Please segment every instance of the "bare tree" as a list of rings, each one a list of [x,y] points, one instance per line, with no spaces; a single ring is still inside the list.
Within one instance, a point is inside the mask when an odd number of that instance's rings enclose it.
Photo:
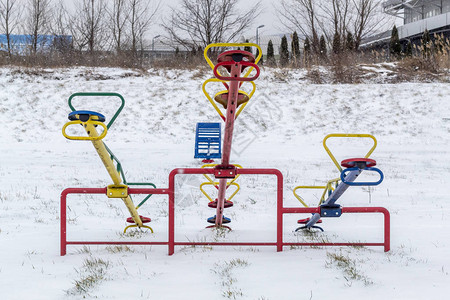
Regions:
[[[315,0],[282,0],[279,7],[276,7],[277,13],[282,24],[292,31],[299,31],[304,37],[308,37],[312,42],[312,49],[314,53],[319,53],[319,42],[318,33],[319,29],[318,20],[318,8]]]
[[[28,13],[26,25],[26,29],[30,35],[31,43],[31,50],[33,54],[36,54],[39,45],[41,45],[47,42],[43,36],[43,35],[47,33],[50,21],[51,13],[50,0],[28,0],[28,7],[27,5]]]
[[[11,35],[15,30],[20,22],[21,12],[20,8],[17,6],[18,2],[17,0],[2,0],[0,3],[0,27],[5,34],[6,35],[8,56],[11,56],[12,43],[11,39]]]
[[[126,33],[126,27],[129,15],[127,4],[127,0],[114,0],[112,4],[112,8],[109,12],[109,16],[111,20],[110,26],[113,39],[113,43],[117,53],[120,54],[122,50]]]
[[[377,10],[380,6],[382,1],[380,0],[352,0],[356,10],[356,17],[353,23],[353,28],[355,40],[355,49],[358,49],[361,42],[364,37],[376,31],[380,28],[385,25],[384,18],[379,14]]]
[[[354,49],[358,49],[363,37],[373,32],[382,26],[384,16],[378,13],[377,8],[379,8],[382,0],[326,0],[322,1],[306,0],[282,0],[280,4],[276,9],[281,22],[292,31],[298,30],[305,36],[309,37],[312,41],[312,47],[314,52],[318,53],[315,40],[320,34],[324,34],[330,44],[336,35],[343,37],[347,36],[350,31],[355,38],[355,45]]]
[[[107,35],[104,17],[105,16],[106,8],[105,4],[103,0],[81,0],[81,3],[77,1],[75,12],[70,19],[70,29],[74,42],[79,50],[87,49],[92,54],[97,50],[103,50],[107,42]]]
[[[183,45],[188,49],[200,47],[204,47],[211,43],[218,42],[228,42],[232,40],[246,28],[250,26],[254,20],[260,13],[261,4],[258,2],[246,11],[238,12],[238,0],[183,0],[178,8],[172,8],[172,12],[170,18],[164,22],[163,26],[166,30],[173,41]]]
[[[151,4],[153,2],[146,0],[129,0],[129,15],[130,37],[130,49],[133,55],[136,56],[138,51],[138,48],[143,49],[143,40],[145,34],[148,30],[152,20],[155,16],[159,9],[161,2],[156,3],[156,5],[152,7]]]

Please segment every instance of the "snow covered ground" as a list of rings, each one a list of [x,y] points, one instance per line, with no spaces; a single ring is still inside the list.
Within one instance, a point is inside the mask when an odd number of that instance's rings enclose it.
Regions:
[[[384,253],[382,247],[287,247],[277,254],[275,247],[177,247],[174,256],[168,257],[166,246],[141,247],[69,246],[67,256],[59,257],[59,199],[61,191],[68,187],[103,187],[111,183],[90,142],[67,141],[60,133],[70,111],[66,100],[73,92],[88,91],[118,92],[126,98],[126,106],[104,140],[122,162],[129,181],[153,182],[159,187],[167,187],[169,171],[177,167],[198,167],[201,163],[193,159],[195,127],[198,121],[221,121],[201,92],[201,83],[211,75],[206,71],[152,70],[144,75],[131,70],[79,68],[43,71],[0,69],[0,117],[2,121],[0,152],[0,299],[219,299],[372,299],[446,299],[450,277],[450,203],[448,193],[450,179],[450,85],[441,83],[362,84],[352,85],[310,84],[304,78],[304,72],[294,72],[284,79],[282,70],[264,70],[257,81],[258,91],[236,124],[232,161],[247,167],[279,168],[284,174],[284,202],[286,206],[300,206],[291,192],[296,185],[321,185],[339,174],[320,143],[328,133],[372,133],[378,140],[378,147],[372,156],[385,175],[384,183],[374,188],[350,188],[339,202],[347,206],[384,206],[391,211],[391,252]],[[235,198],[235,206],[225,212],[232,220],[233,232],[218,232],[205,228],[207,218],[215,214],[198,188],[203,178],[195,176],[180,176],[177,192],[176,239],[180,241],[274,241],[276,236],[275,203],[275,181],[269,176],[243,176],[238,180],[242,189]],[[122,234],[127,212],[121,201],[86,195],[69,197],[68,236],[69,240],[167,240],[167,196],[153,196],[140,210],[141,214],[152,218],[153,233]],[[284,239],[294,241],[383,241],[382,216],[346,215],[338,219],[324,220],[324,233],[293,233],[299,215],[287,215],[284,224]],[[342,139],[329,142],[338,160],[365,155],[371,141]],[[74,102],[76,108],[97,110],[110,119],[116,100],[81,99]],[[311,192],[303,195],[312,206],[316,204],[318,195]]]

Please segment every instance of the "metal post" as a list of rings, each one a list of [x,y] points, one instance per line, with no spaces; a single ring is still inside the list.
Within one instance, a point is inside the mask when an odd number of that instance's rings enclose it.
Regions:
[[[233,134],[234,126],[235,116],[237,105],[238,93],[240,82],[238,81],[231,81],[229,85],[228,101],[226,118],[224,139],[223,143],[222,166],[225,167],[229,166]],[[215,225],[218,227],[222,226],[224,205],[227,183],[227,179],[223,178],[219,180],[219,188],[217,205],[216,212],[216,218]],[[236,63],[231,66],[230,77],[241,77],[241,70],[242,66]]]
[[[256,44],[260,45],[259,44],[258,31],[258,29],[263,27],[266,25],[259,25],[256,29]]]
[[[161,35],[158,35],[152,38],[152,60],[153,60],[155,56],[154,51],[154,47],[155,39],[159,38]]]

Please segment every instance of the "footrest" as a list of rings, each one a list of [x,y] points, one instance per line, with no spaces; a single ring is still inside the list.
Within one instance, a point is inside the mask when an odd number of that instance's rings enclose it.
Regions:
[[[139,216],[142,222],[143,223],[147,223],[151,222],[151,219],[147,217]],[[132,217],[130,217],[125,220],[129,223],[135,223],[135,222]]]
[[[213,208],[217,208],[217,203],[218,199],[214,200],[216,201],[211,201],[208,203],[208,207]],[[231,201],[225,200],[224,204],[224,208],[228,208],[233,206],[235,204]]]
[[[300,219],[296,222],[299,224],[305,224],[309,222],[310,220],[310,218],[306,218],[304,219]],[[322,223],[322,220],[319,219],[316,223]]]
[[[215,224],[216,222],[216,215],[214,215],[214,216],[207,219],[207,222],[210,223],[211,223]],[[231,219],[224,216],[223,215],[222,223],[225,224],[230,223],[231,221]]]

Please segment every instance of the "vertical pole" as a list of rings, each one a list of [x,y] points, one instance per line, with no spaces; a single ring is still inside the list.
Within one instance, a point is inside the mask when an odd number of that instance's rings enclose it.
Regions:
[[[384,214],[384,251],[387,252],[390,250],[390,214],[388,210],[386,209],[385,208],[383,212]]]
[[[168,255],[173,255],[174,251],[174,239],[175,217],[175,175],[179,172],[177,171],[179,170],[176,169],[172,170],[169,176],[169,205],[168,203],[169,208],[169,212],[168,244]]]
[[[280,171],[279,173],[276,173],[277,179],[277,252],[281,252],[283,249],[283,177]]]
[[[60,209],[60,255],[62,256],[66,255],[66,205],[66,201],[67,193],[65,189],[61,194]]]
[[[227,111],[225,125],[225,131],[223,145],[222,163],[221,166],[225,167],[229,166],[230,157],[234,126],[235,116],[237,105],[239,87],[240,81],[230,81],[228,93],[228,98]],[[216,221],[215,223],[216,227],[221,227],[222,225],[224,205],[227,182],[227,179],[219,179],[219,188],[217,205],[216,214]],[[240,64],[236,63],[231,66],[230,77],[240,77],[241,73],[241,68]]]

